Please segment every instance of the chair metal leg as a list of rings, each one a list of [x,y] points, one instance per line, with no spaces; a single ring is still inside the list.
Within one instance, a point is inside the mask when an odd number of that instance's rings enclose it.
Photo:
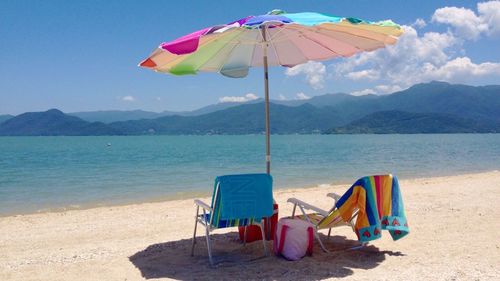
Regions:
[[[248,225],[245,225],[244,228],[244,238],[243,245],[246,246],[247,236],[247,229]]]
[[[212,255],[211,249],[210,236],[210,232],[208,224],[206,227],[206,237],[207,247],[209,259],[210,265],[212,266],[214,265]]]
[[[266,240],[271,240],[271,236],[270,238],[271,232],[271,217],[269,217],[266,221],[265,219],[266,225],[266,226],[268,230],[266,233]]]
[[[353,222],[353,219],[351,219],[348,223],[351,228],[352,228],[353,232],[357,233],[356,232],[355,225]]]
[[[324,245],[321,240],[319,236],[319,234],[316,228],[315,235],[316,237],[320,245],[320,246],[324,252],[329,253],[329,252]]]
[[[316,227],[315,232],[316,239],[317,239],[323,251],[328,253],[329,252],[324,245],[321,240],[319,236],[318,229],[317,230],[317,225],[311,222],[311,221],[305,212],[302,206],[300,205],[299,204],[299,208],[305,219],[308,222]]]
[[[349,250],[357,250],[362,248],[366,246],[367,244],[368,246],[368,242],[362,242],[360,245],[349,248]]]
[[[195,219],[195,223],[193,236],[192,243],[191,256],[194,256],[194,252],[196,241],[196,235],[198,220],[199,207],[197,207],[196,212]]]
[[[267,242],[264,230],[264,225],[263,221],[261,221],[260,226],[262,238],[265,254],[265,256],[269,256],[269,254],[267,249],[266,240]]]

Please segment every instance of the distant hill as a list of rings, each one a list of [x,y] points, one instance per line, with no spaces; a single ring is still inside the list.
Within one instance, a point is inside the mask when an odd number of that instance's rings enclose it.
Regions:
[[[15,116],[9,115],[0,115],[0,124],[7,120],[12,118],[13,117]]]
[[[432,82],[428,83],[415,85],[404,91],[399,92],[386,96],[382,96],[383,105],[380,105],[385,109],[392,109],[413,112],[425,112],[446,113],[473,119],[488,119],[500,121],[500,85],[494,86],[479,86],[455,85],[443,82]]]
[[[76,117],[67,115],[56,109],[52,109],[44,112],[30,112],[21,114],[15,117],[11,118],[0,124],[0,135],[7,136],[50,136],[65,135],[69,136],[74,135],[117,135],[122,133],[102,123],[95,122],[93,123],[87,122]]]
[[[374,112],[396,110],[410,112],[451,114],[465,118],[476,119],[488,119],[496,121],[500,121],[500,85],[494,86],[479,86],[455,85],[443,82],[432,82],[424,84],[418,84],[413,86],[406,90],[383,96],[372,96],[369,98],[362,98],[363,96],[338,103],[334,108],[347,120],[353,121],[361,117]]]
[[[428,83],[415,85],[406,90],[383,96],[369,95],[357,96],[341,93],[320,95],[306,100],[270,100],[275,104],[294,107],[307,104],[317,107],[331,107],[336,111],[348,122],[355,120],[365,115],[379,111],[397,110],[410,112],[451,114],[473,119],[485,119],[500,120],[500,86],[480,86],[454,85],[443,82],[432,82]],[[162,117],[175,115],[184,116],[198,116],[238,106],[262,103],[264,99],[258,99],[252,101],[240,103],[236,102],[219,103],[206,106],[196,110],[178,112],[166,111],[158,113],[139,110],[129,111],[101,111],[68,113],[87,121],[109,123],[121,121],[148,119],[154,119]]]
[[[262,103],[264,99],[260,98],[255,100],[244,102],[226,102],[208,105],[192,111],[171,111],[155,112],[139,110],[109,110],[66,113],[69,115],[78,117],[89,122],[95,122],[110,123],[123,121],[147,119],[154,119],[166,116],[171,116],[175,115],[182,116],[198,116],[226,109],[243,105]],[[335,106],[343,102],[376,98],[376,95],[369,95],[358,97],[342,93],[338,93],[336,94],[327,94],[310,98],[312,99],[298,100],[271,100],[271,103],[282,105],[295,107],[305,104],[310,104],[317,107]]]
[[[307,103],[317,107],[335,107],[338,105],[350,102],[366,101],[378,98],[379,97],[375,95],[371,95],[355,96],[343,93],[336,93],[332,94],[328,94],[317,96],[311,97],[310,99],[296,100],[273,100],[270,102],[274,103],[289,106],[299,106]]]
[[[166,116],[171,116],[175,115],[182,116],[198,116],[230,108],[248,104],[262,103],[264,99],[260,99],[244,102],[226,102],[208,105],[192,111],[171,111],[155,112],[139,110],[109,110],[67,113],[69,115],[78,117],[89,122],[95,122],[110,123],[123,121],[147,119],[154,119]],[[302,100],[271,100],[271,103],[288,106],[299,106],[305,104],[310,104],[318,107],[333,106],[346,101],[351,101],[357,99],[366,99],[376,97],[374,95],[359,97],[346,94],[340,93],[338,94],[327,94],[310,98],[312,99]]]
[[[407,132],[417,129],[423,132],[434,132],[439,131],[435,126],[441,126],[441,132],[489,132],[495,129],[495,125],[500,119],[500,86],[489,86],[477,87],[462,85],[453,85],[441,82],[433,82],[425,84],[418,84],[408,89],[391,95],[379,96],[372,95],[362,96],[355,96],[344,94],[330,94],[314,97],[308,100],[292,101],[271,101],[271,131],[278,134],[291,133],[313,133],[343,126],[372,113],[383,111],[403,111],[407,113],[429,113],[424,116],[414,116],[414,122],[425,122],[420,126],[416,126],[410,122],[399,124],[398,132],[404,132],[402,126],[411,126]],[[150,120],[140,120],[114,123],[109,125],[126,134],[232,134],[259,133],[264,132],[264,107],[261,101],[254,101],[236,106],[232,103],[228,108],[197,116],[168,116]],[[380,117],[393,118],[403,117],[394,113],[386,113],[379,115],[370,116],[362,122],[374,117],[389,121]],[[429,121],[433,118],[437,118],[436,124]]]
[[[117,122],[109,124],[111,127],[128,135],[147,134],[247,134],[262,133],[265,131],[264,114],[264,103],[257,103],[255,104],[246,104],[198,116],[168,116],[150,120],[136,120],[121,122]],[[271,132],[276,134],[299,133],[318,133],[328,128],[333,124],[342,124],[342,118],[334,110],[323,108],[318,108],[308,104],[295,107],[272,104],[270,104]]]
[[[197,116],[214,112],[222,110],[247,104],[252,104],[259,103],[263,102],[263,99],[258,99],[254,100],[245,102],[225,102],[209,105],[192,111],[188,111],[180,112],[174,115],[187,116]]]
[[[364,96],[354,96],[340,93],[317,96],[307,100],[272,101],[270,106],[271,132],[277,134],[305,133],[437,133],[486,132],[497,132],[500,121],[500,86],[479,86],[456,85],[440,82],[415,85],[406,90],[383,96],[370,95]],[[159,113],[143,111],[109,111],[72,113],[87,120],[65,114],[57,110],[50,110],[46,112],[27,113],[11,118],[0,124],[0,135],[98,135],[121,134],[127,135],[160,134],[259,134],[264,132],[264,105],[261,99],[243,103],[220,103],[189,112],[167,112]],[[99,120],[107,123],[95,122],[88,122],[88,120]]]
[[[404,134],[427,133],[500,133],[500,122],[483,121],[461,118],[453,115],[433,113],[412,113],[400,111],[381,111],[373,113],[356,120],[345,126],[337,127],[326,131],[327,134],[388,134],[395,133]]]
[[[176,112],[170,112],[166,111],[161,113],[139,110],[124,111],[118,110],[105,110],[103,111],[97,111],[81,112],[67,113],[68,115],[75,116],[86,121],[91,122],[96,122],[109,123],[121,121],[158,118],[163,116],[172,115]]]
[[[245,104],[256,103],[253,101],[249,102],[229,102],[213,104],[191,111],[181,111],[177,112],[173,111],[153,112],[149,111],[137,110],[124,111],[120,110],[112,110],[94,111],[82,112],[66,113],[69,115],[78,117],[89,122],[95,122],[110,123],[123,121],[147,119],[154,119],[166,116],[171,116],[175,115],[182,116],[196,116],[210,113]]]

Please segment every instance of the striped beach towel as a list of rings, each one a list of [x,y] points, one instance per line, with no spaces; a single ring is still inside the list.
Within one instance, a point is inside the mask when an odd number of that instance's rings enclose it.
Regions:
[[[364,177],[356,181],[351,187],[338,201],[336,205],[340,214],[344,221],[348,221],[352,216],[355,209],[359,209],[357,220],[354,228],[360,242],[366,242],[377,239],[381,237],[381,230],[388,230],[394,241],[406,236],[409,232],[408,223],[405,215],[402,198],[397,178],[391,175],[380,175]]]

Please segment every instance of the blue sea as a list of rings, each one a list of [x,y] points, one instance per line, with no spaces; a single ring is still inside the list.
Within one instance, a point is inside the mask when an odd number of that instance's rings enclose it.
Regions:
[[[0,216],[45,211],[174,199],[206,195],[211,193],[216,175],[265,172],[265,144],[263,135],[245,135],[240,136],[115,136],[93,137],[0,137]],[[367,174],[393,173],[401,179],[450,175],[483,171],[500,170],[500,134],[447,134],[443,135],[275,135],[271,136],[272,172],[276,188],[311,186],[326,183],[346,184],[346,188],[356,179]]]

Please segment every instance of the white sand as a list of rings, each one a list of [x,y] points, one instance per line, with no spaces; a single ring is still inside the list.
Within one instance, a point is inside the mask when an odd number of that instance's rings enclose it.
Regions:
[[[215,231],[215,252],[218,259],[223,261],[214,269],[209,268],[206,247],[203,238],[199,236],[195,258],[189,255],[194,219],[193,200],[184,200],[123,206],[6,217],[0,218],[0,280],[139,280],[155,278],[190,280],[214,279],[305,280],[333,279],[360,280],[500,280],[500,172],[493,172],[424,179],[400,180],[403,196],[411,233],[401,240],[394,242],[386,231],[382,232],[383,237],[361,250],[323,253],[316,244],[313,256],[292,263],[276,256],[245,261],[262,255],[261,242],[250,243],[244,248],[236,240],[236,228]],[[285,202],[288,197],[296,197],[324,208],[331,208],[331,200],[324,195],[331,192],[343,193],[349,186],[323,186],[305,189],[281,190],[274,193],[280,207],[280,216],[290,216],[291,206]],[[339,250],[355,243],[355,235],[349,227],[335,228],[331,240],[324,239],[329,249]]]

